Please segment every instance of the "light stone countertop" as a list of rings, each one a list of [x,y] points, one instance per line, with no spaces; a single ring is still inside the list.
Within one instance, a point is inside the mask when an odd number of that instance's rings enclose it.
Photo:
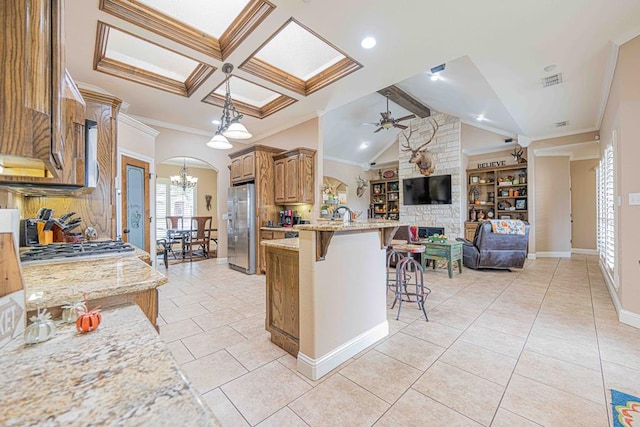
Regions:
[[[386,228],[404,226],[409,224],[403,222],[387,220],[363,220],[352,222],[346,225],[341,220],[335,221],[320,221],[310,224],[300,224],[294,226],[294,230],[305,231],[353,231]]]
[[[218,426],[218,422],[191,387],[167,348],[140,309],[135,304],[103,310],[103,321],[98,329],[85,335],[75,332],[75,325],[59,324],[56,336],[47,342],[26,346],[21,335],[0,351],[0,408],[0,425],[62,425],[71,426],[106,425],[203,426]]]
[[[259,228],[261,229],[259,230],[266,231],[292,231],[292,228],[290,227],[273,226],[273,227],[264,226]]]
[[[299,251],[299,238],[287,238],[283,239],[262,240],[260,245],[271,247],[283,249],[288,250]]]
[[[28,302],[29,295],[35,292],[44,292],[40,307],[52,307],[83,299],[83,293],[86,292],[89,300],[110,296],[139,292],[158,287],[168,281],[166,277],[138,258],[134,252],[127,255],[121,255],[93,258],[78,258],[42,263],[31,263],[22,265],[22,272],[25,291],[26,306],[27,310],[36,310],[36,305]]]

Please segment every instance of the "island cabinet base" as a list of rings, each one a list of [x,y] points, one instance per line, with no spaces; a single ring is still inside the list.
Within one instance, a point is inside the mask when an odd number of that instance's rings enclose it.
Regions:
[[[266,314],[265,327],[271,334],[271,341],[295,357],[297,357],[299,349],[299,260],[298,251],[294,250],[265,246],[266,264]]]
[[[153,288],[145,290],[118,295],[114,295],[101,298],[93,299],[89,301],[89,310],[99,306],[102,309],[133,303],[138,305],[155,329],[159,332],[157,324],[158,308],[158,292],[157,288]],[[54,319],[60,318],[62,310],[60,306],[55,307],[48,307],[47,311],[51,313]],[[36,314],[36,310],[32,310],[27,313],[28,317]]]

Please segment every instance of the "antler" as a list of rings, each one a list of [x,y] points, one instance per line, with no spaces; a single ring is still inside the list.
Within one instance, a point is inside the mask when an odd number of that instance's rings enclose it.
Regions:
[[[433,132],[430,138],[416,149],[411,148],[409,143],[409,139],[413,132],[413,131],[410,125],[409,128],[410,131],[408,136],[404,135],[406,139],[407,145],[405,146],[401,144],[401,148],[402,147],[406,148],[405,152],[412,151],[410,152],[415,153],[421,150],[432,141],[436,134],[439,128],[438,122],[434,119],[430,118],[429,121],[433,130]]]
[[[401,132],[402,136],[404,136],[406,140],[407,145],[401,144],[401,148],[402,146],[404,152],[409,152],[409,151],[413,153],[417,152],[417,150],[412,149],[410,145],[409,140],[413,132],[411,125],[409,127],[409,134],[408,136],[403,133],[405,132]]]

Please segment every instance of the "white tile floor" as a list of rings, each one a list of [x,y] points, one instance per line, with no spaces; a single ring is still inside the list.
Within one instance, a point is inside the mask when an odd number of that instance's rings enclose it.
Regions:
[[[269,334],[264,330],[265,292],[264,276],[246,276],[212,260],[171,265],[168,271],[170,282],[160,288],[160,333],[185,373],[224,426],[326,426],[385,425],[420,426],[536,426],[610,426],[609,387],[640,396],[640,330],[617,323],[615,311],[594,256],[575,256],[570,259],[541,259],[530,261],[522,271],[494,272],[468,270],[449,280],[445,269],[427,270],[426,279],[433,292],[426,303],[431,322],[427,323],[413,306],[404,306],[399,322],[395,320],[396,311],[389,311],[390,335],[320,380],[312,382],[295,371],[295,359],[269,341]]]

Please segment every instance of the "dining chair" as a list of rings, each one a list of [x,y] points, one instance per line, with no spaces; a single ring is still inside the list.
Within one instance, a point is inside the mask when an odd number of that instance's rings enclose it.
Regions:
[[[189,260],[192,261],[194,253],[198,256],[209,257],[210,243],[211,229],[212,217],[195,216],[191,218],[191,231],[184,243],[186,246],[186,255],[188,255]],[[194,252],[194,247],[197,248]]]
[[[167,249],[167,253],[171,253],[173,255],[174,259],[178,258],[176,253],[173,249],[173,244],[178,244],[182,245],[183,243],[180,235],[172,230],[182,229],[184,220],[182,216],[167,216],[166,219],[167,232],[166,237],[166,241],[165,245]]]

